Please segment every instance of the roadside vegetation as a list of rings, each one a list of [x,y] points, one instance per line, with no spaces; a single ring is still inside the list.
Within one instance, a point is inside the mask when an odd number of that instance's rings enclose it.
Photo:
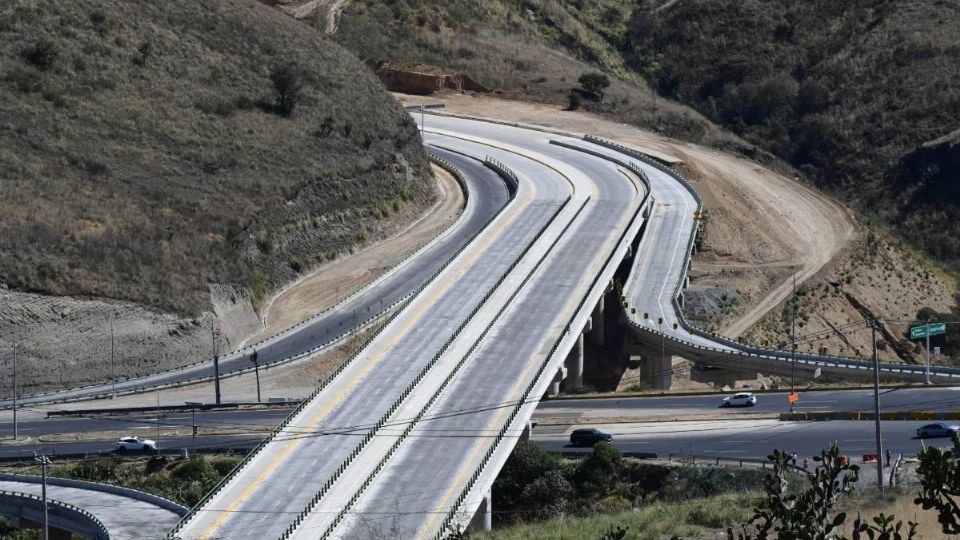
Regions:
[[[255,306],[267,293],[316,265],[388,233],[420,212],[433,198],[429,169],[413,122],[354,57],[315,30],[255,1],[190,3],[71,0],[15,0],[0,7],[0,241],[0,283],[19,291],[128,300],[162,310],[191,316],[210,310],[210,284],[229,284],[246,288]]]
[[[560,518],[560,522],[548,521],[547,534],[580,534],[583,530],[615,523],[628,512],[633,514],[632,523],[670,534],[690,534],[703,528],[719,527],[732,524],[742,517],[742,505],[730,504],[756,495],[763,483],[760,470],[699,467],[625,459],[616,448],[605,442],[597,444],[592,453],[581,459],[568,459],[542,450],[530,443],[520,441],[493,486],[494,525],[499,528],[507,527],[497,538],[513,538],[526,533],[525,524]],[[667,515],[674,515],[678,518],[668,523]]]
[[[189,507],[197,503],[242,460],[242,456],[224,455],[195,455],[187,459],[163,457],[152,457],[128,458],[115,455],[90,457],[79,461],[56,463],[48,469],[48,474],[52,476],[112,484],[137,489],[162,496]],[[17,466],[5,467],[6,472],[22,474],[41,474],[37,467],[30,465],[25,467]]]

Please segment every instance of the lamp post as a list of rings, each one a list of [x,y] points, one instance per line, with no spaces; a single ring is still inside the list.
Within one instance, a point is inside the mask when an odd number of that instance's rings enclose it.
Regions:
[[[214,321],[211,321],[211,328],[213,347],[214,373],[215,383],[215,402],[217,405],[221,404],[220,373],[219,370],[218,345],[218,338],[219,334],[214,325]]]
[[[47,467],[51,462],[48,456],[45,455],[40,452],[34,452],[35,461],[41,464],[42,470],[42,495],[43,517],[43,536],[44,540],[49,540],[49,525],[47,499],[46,493],[47,489]]]
[[[15,442],[18,438],[17,399],[17,357],[18,343],[14,343],[13,346],[12,374],[13,396],[13,408],[12,412],[13,418],[13,437]]]
[[[255,349],[250,357],[250,361],[253,362],[255,369],[256,384],[257,394],[257,402],[260,403],[261,401],[261,394],[259,377],[258,362],[258,353]]]

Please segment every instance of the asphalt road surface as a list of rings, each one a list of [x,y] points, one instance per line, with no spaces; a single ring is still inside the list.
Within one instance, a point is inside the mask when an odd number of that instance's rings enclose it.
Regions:
[[[645,412],[696,412],[705,411],[716,412],[723,398],[736,392],[724,394],[652,397],[554,400],[542,402],[535,413],[540,416],[561,415],[593,416],[612,415],[641,415]],[[960,411],[960,387],[944,387],[922,388],[881,388],[881,410],[888,411],[920,410],[931,411]],[[856,390],[800,392],[800,400],[794,408],[798,411],[873,411],[873,390]],[[776,413],[789,411],[788,392],[757,393],[758,403],[753,407],[724,409],[724,414],[754,413],[763,412]]]
[[[666,422],[580,426],[546,426],[534,428],[531,441],[549,451],[578,452],[590,452],[589,448],[571,446],[569,442],[569,433],[574,429],[582,427],[595,427],[613,435],[613,444],[623,452],[655,453],[659,458],[674,455],[696,455],[711,458],[757,460],[766,458],[775,448],[797,453],[799,457],[818,455],[823,447],[836,441],[842,452],[853,457],[875,453],[874,421],[780,422],[776,420],[730,420],[732,421]],[[883,447],[893,454],[916,455],[922,448],[921,440],[916,439],[916,428],[929,422],[890,421],[881,423]],[[926,439],[922,443],[950,448],[951,442],[946,439]]]
[[[478,161],[436,147],[433,151],[460,169],[465,175],[470,195],[467,209],[461,221],[445,236],[429,247],[350,299],[279,336],[223,356],[219,362],[220,376],[251,367],[249,356],[256,349],[260,365],[289,358],[330,342],[397,302],[428,281],[508,200],[508,193],[504,182],[498,175]],[[20,404],[26,405],[85,398],[109,394],[114,391],[121,393],[213,376],[213,364],[211,360],[205,363],[167,372],[117,382],[115,386],[108,384],[66,390],[55,393],[21,397]],[[10,400],[1,400],[0,407],[10,407]]]

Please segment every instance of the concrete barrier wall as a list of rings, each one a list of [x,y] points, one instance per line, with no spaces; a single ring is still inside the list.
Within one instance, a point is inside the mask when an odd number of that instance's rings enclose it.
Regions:
[[[854,410],[853,411],[809,412],[780,413],[779,420],[784,421],[818,421],[841,420],[875,420],[875,412]],[[914,410],[916,411],[886,411],[880,413],[881,419],[887,421],[924,421],[947,420],[960,420],[960,411],[953,411],[939,412]]]
[[[182,516],[189,512],[187,508],[173,501],[157,495],[134,489],[96,482],[47,476],[47,484],[51,485],[103,492],[146,502],[175,513]],[[42,483],[42,478],[38,476],[13,474],[0,474],[0,480],[37,484]]]

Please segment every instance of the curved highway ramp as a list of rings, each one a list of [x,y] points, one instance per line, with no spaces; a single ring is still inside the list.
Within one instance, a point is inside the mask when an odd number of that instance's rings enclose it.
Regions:
[[[97,540],[139,540],[162,539],[188,509],[166,499],[135,490],[103,484],[67,479],[48,477],[47,482],[48,513],[52,532],[63,531],[91,537]],[[40,477],[24,475],[0,475],[0,513],[13,519],[15,523],[37,527],[43,522],[42,486]]]
[[[590,331],[621,263],[635,253],[618,310],[640,339],[697,361],[781,369],[788,361],[846,374],[866,374],[859,362],[757,350],[687,327],[679,309],[697,225],[699,199],[692,187],[674,172],[641,153],[594,138],[581,140],[530,129],[445,116],[431,116],[425,131],[425,143],[499,172],[513,195],[511,201],[344,366],[307,401],[220,486],[174,529],[179,538],[369,538],[387,532],[406,538],[435,538],[468,522],[482,504],[489,508],[489,487],[526,425],[540,397],[566,377],[580,377],[583,369],[583,334]],[[915,377],[914,367],[884,365],[887,376]],[[676,328],[651,325],[655,318],[682,321]],[[957,370],[938,370],[936,376],[953,380]]]

